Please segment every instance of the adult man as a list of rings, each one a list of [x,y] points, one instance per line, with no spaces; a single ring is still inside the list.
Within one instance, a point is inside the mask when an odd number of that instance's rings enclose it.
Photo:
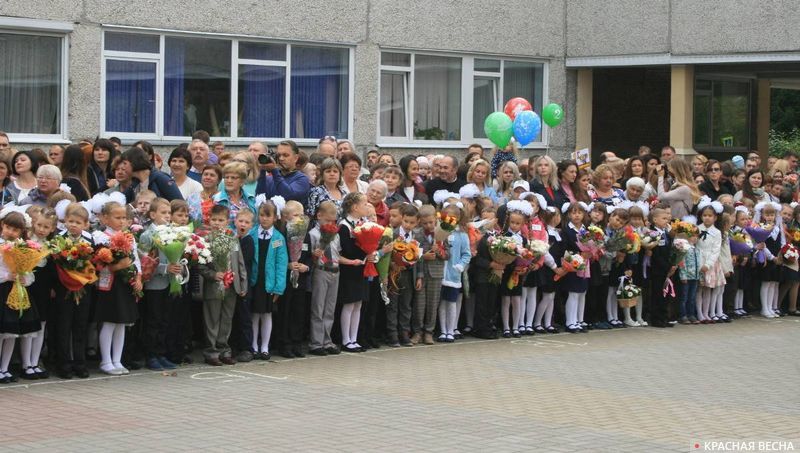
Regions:
[[[62,163],[63,159],[64,148],[61,145],[55,144],[49,148],[48,156],[53,164],[60,167]]]
[[[756,164],[756,168],[760,168],[761,166],[762,160],[760,155],[757,151],[753,150],[748,153],[747,159],[749,160],[753,160]]]
[[[128,202],[131,203],[135,200],[136,194],[142,190],[148,189],[154,192],[157,197],[164,198],[170,201],[175,199],[182,200],[183,198],[181,193],[172,177],[160,171],[155,169],[146,152],[140,148],[135,147],[128,150],[122,154],[122,159],[130,163],[132,173],[132,177],[134,181],[124,193]]]
[[[671,146],[667,145],[662,148],[661,153],[661,164],[665,164],[670,160],[676,155],[676,153],[675,149]]]
[[[645,156],[651,154],[651,150],[649,146],[643,145],[641,145],[638,149],[637,153],[639,157],[640,156]]]
[[[317,152],[322,154],[328,157],[335,158],[337,150],[336,147],[336,142],[324,141],[319,143],[318,147]]]
[[[259,155],[266,155],[268,152],[267,146],[263,143],[259,141],[255,141],[250,143],[248,147],[248,151],[253,154],[257,160]]]
[[[483,158],[484,160],[484,150],[483,146],[477,143],[472,143],[474,144],[469,145],[467,149],[467,154],[469,154],[473,152],[478,152],[482,160]]]
[[[784,158],[788,162],[789,166],[789,171],[794,173],[797,169],[798,163],[798,156],[796,155],[792,152],[788,153]]]
[[[205,142],[199,139],[193,139],[188,148],[188,150],[192,156],[192,167],[187,174],[187,176],[200,183],[202,173],[205,167],[208,163],[209,153],[209,147]]]
[[[196,130],[192,135],[192,140],[201,140],[208,146],[210,151],[212,150],[210,143],[210,135],[207,131],[203,130]],[[209,152],[207,160],[207,165],[218,164],[218,153],[216,153],[216,146],[213,147],[213,152]],[[223,148],[224,150],[224,143]]]
[[[278,168],[273,169],[271,173],[262,170],[257,185],[256,194],[265,194],[267,199],[279,194],[286,200],[295,200],[306,206],[308,193],[311,186],[309,178],[296,167],[299,156],[299,149],[295,142],[290,140],[286,140],[279,143],[276,150]]]
[[[378,163],[380,154],[379,153],[376,149],[372,149],[367,152],[366,159],[366,167],[371,170],[374,165]]]
[[[435,161],[435,165],[438,170],[438,177],[430,180],[425,183],[425,189],[426,193],[432,199],[433,195],[439,190],[446,190],[450,192],[458,193],[461,187],[466,184],[465,180],[458,178],[457,174],[458,164],[457,157],[447,155]]]
[[[749,173],[752,170],[759,168],[759,163],[756,159],[752,158],[748,158],[745,163],[745,171]]]
[[[13,155],[8,135],[4,132],[0,131],[0,156],[5,158],[10,161],[12,159]]]

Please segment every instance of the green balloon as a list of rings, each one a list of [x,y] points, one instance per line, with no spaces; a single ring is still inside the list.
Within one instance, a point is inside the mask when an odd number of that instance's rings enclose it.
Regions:
[[[542,119],[548,126],[553,127],[558,126],[563,120],[563,111],[562,107],[558,104],[554,103],[550,103],[543,108],[542,115]]]
[[[484,130],[490,141],[502,149],[506,147],[513,136],[513,123],[510,117],[503,112],[494,112],[487,116],[484,125]]]

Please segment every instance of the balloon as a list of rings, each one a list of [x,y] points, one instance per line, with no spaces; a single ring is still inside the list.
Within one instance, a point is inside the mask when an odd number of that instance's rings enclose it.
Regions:
[[[542,119],[548,126],[553,127],[558,126],[563,120],[563,111],[562,107],[558,104],[554,103],[550,103],[543,108],[542,115]]]
[[[518,113],[522,111],[528,111],[532,110],[532,105],[525,99],[520,97],[516,97],[509,100],[505,105],[504,110],[505,114],[509,116],[512,121],[513,121]]]
[[[494,112],[487,116],[484,125],[484,130],[490,141],[502,149],[508,144],[513,134],[513,124],[509,116],[502,112]]]
[[[513,129],[514,137],[521,146],[524,146],[533,141],[539,134],[541,130],[541,119],[534,111],[523,111],[518,113],[513,123]]]

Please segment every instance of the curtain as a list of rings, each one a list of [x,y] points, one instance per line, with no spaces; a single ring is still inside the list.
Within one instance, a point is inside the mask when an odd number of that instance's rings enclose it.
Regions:
[[[406,84],[406,73],[390,73],[386,72],[381,74],[380,111],[380,136],[393,136],[406,137],[406,100],[405,96]]]
[[[180,39],[167,39],[165,52],[164,109],[164,134],[170,136],[185,136],[184,119],[185,65],[185,42]]]
[[[156,63],[118,60],[106,60],[106,130],[113,132],[155,133],[155,113]]]
[[[0,67],[0,130],[11,133],[60,134],[61,38],[10,34],[0,34],[0,51],[3,61]]]
[[[245,137],[284,137],[285,68],[279,67],[272,67],[241,65],[239,69],[239,105],[241,121],[239,135]]]
[[[415,59],[414,137],[421,139],[448,140],[460,140],[461,78],[461,59],[437,56],[417,55]]]
[[[326,135],[347,136],[348,132],[347,114],[348,110],[348,63],[349,53],[347,49],[320,48],[293,46],[291,60],[291,113],[290,136],[294,138],[318,138]]]
[[[510,99],[514,97],[522,97],[530,101],[534,111],[541,116],[543,105],[543,65],[535,63],[506,61],[504,65],[504,82],[503,105]],[[535,140],[536,141],[541,141],[541,132]]]
[[[474,79],[473,108],[473,138],[487,138],[484,129],[484,124],[486,117],[497,109],[496,96],[496,91],[497,84],[496,79],[492,78],[477,77]]]

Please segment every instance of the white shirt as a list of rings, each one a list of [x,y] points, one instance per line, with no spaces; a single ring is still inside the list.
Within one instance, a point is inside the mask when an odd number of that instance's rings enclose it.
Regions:
[[[508,233],[510,233],[510,237],[518,244],[523,246],[523,238],[520,232],[515,233],[509,230]]]
[[[401,226],[398,231],[398,238],[402,238],[405,242],[410,243],[413,239],[413,232],[409,232],[405,231],[403,227]]]
[[[198,194],[202,193],[204,187],[198,182],[187,176],[183,183],[183,184],[177,186],[183,196],[184,200],[188,200],[191,195]]]
[[[270,228],[266,230],[259,226],[258,229],[258,239],[262,239],[267,240],[271,239],[272,236],[274,231],[274,227],[270,227]]]

